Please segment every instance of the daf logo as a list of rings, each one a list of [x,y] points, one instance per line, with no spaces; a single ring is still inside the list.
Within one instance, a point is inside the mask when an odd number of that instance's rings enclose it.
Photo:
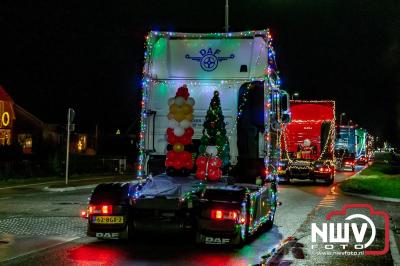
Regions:
[[[202,48],[199,52],[201,56],[191,56],[188,54],[186,54],[185,58],[200,62],[200,65],[203,70],[209,72],[214,71],[218,66],[218,62],[222,61],[235,58],[235,57],[234,53],[229,56],[216,56],[222,51],[218,49],[217,49],[213,52],[212,48],[208,48],[208,50]]]
[[[215,244],[219,245],[223,244],[227,244],[231,241],[230,240],[229,238],[223,238],[215,237],[217,238],[211,237],[205,237],[205,243],[208,244]]]
[[[105,233],[97,232],[96,235],[96,237],[100,238],[104,238],[115,239],[119,237],[119,233]]]
[[[307,126],[309,127],[304,127],[305,130],[312,130],[312,127],[311,127]]]

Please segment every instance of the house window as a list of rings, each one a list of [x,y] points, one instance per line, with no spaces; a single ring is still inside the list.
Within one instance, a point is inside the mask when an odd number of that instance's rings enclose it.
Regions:
[[[77,144],[77,148],[78,152],[82,152],[86,150],[87,146],[87,139],[86,135],[79,135]]]
[[[24,155],[25,154],[31,154],[32,152],[32,142],[33,144],[32,135],[30,134],[18,134],[18,142],[22,147]]]
[[[11,130],[9,129],[0,129],[0,145],[10,145],[11,143]]]

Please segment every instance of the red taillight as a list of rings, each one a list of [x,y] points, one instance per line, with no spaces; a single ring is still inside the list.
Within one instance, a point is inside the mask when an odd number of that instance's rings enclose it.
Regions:
[[[87,216],[87,212],[85,210],[81,210],[81,217],[85,218]]]
[[[112,205],[103,205],[97,206],[99,205],[90,205],[88,209],[89,210],[89,214],[101,213],[102,214],[112,214]]]
[[[238,211],[234,210],[221,210],[217,209],[215,210],[211,210],[211,219],[220,220],[225,220],[223,219],[232,220],[237,220],[238,216]]]
[[[278,171],[281,171],[282,170],[282,166],[278,166]]]
[[[328,167],[321,167],[317,170],[320,172],[327,172],[325,173],[330,172],[330,168]]]
[[[224,213],[220,210],[215,210],[214,215],[211,216],[214,217],[216,219],[222,219],[223,218],[222,213]]]
[[[112,206],[110,205],[103,205],[101,208],[102,215],[103,214],[111,214],[112,212]]]

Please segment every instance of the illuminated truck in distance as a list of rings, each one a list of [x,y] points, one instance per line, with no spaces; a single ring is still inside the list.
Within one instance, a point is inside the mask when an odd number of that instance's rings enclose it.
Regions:
[[[318,179],[324,180],[326,184],[333,184],[335,173],[334,155],[335,135],[335,101],[316,101],[290,100],[291,110],[291,121],[283,128],[281,136],[281,160],[278,169],[280,178],[289,181],[294,178],[299,179],[310,179],[314,181]]]
[[[357,164],[364,165],[368,163],[367,148],[367,144],[368,134],[365,129],[359,128],[355,125],[341,125],[338,129],[335,147],[335,153],[337,161],[337,166],[342,169],[350,169],[355,172],[355,165]]]
[[[355,145],[356,151],[356,163],[360,165],[364,165],[368,163],[367,148],[367,143],[368,135],[367,130],[366,130],[362,128],[358,128],[355,130],[356,142],[356,147]]]
[[[335,152],[337,164],[337,167],[344,170],[349,168],[351,171],[355,171],[356,157],[356,129],[355,125],[340,125],[336,135]]]

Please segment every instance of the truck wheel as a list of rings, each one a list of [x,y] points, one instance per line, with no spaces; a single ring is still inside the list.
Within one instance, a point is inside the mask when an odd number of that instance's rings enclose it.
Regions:
[[[353,165],[352,170],[353,173],[355,171],[355,167]]]
[[[236,245],[235,243],[234,246],[236,248],[241,248],[245,245],[246,241],[248,238],[248,229],[247,225],[243,225],[242,224],[241,229],[237,238],[238,238]]]
[[[276,212],[277,205],[277,201],[274,202],[275,204],[271,206],[272,214],[273,215],[270,215],[268,219],[265,224],[264,224],[262,229],[263,229],[264,232],[266,232],[272,229],[274,221],[274,219]],[[269,199],[272,200],[272,197]]]
[[[128,240],[131,241],[134,239],[134,225],[133,216],[131,213],[129,216],[129,220],[127,224],[128,236]]]
[[[263,231],[266,232],[272,229],[274,221],[275,214],[275,210],[273,214],[273,215],[269,217],[269,218],[266,222],[263,227]]]
[[[199,231],[197,230],[196,229],[195,239],[195,243],[196,245],[200,245],[204,243],[201,242],[201,235]]]

